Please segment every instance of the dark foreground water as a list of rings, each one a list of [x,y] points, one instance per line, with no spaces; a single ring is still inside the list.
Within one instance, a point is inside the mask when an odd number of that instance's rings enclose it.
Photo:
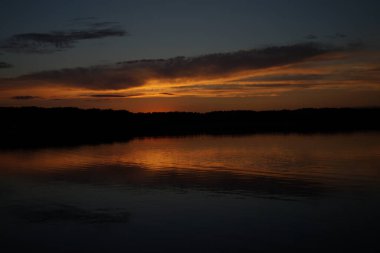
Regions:
[[[241,252],[380,252],[380,133],[358,133],[352,134],[318,135],[259,135],[232,137],[212,137],[208,136],[177,138],[156,138],[135,140],[125,143],[70,148],[0,151],[0,252]]]

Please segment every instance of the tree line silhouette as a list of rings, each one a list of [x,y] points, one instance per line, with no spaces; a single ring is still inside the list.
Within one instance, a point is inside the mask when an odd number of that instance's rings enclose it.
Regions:
[[[23,147],[51,146],[104,143],[119,141],[126,141],[136,137],[161,136],[177,136],[207,134],[223,135],[265,133],[329,133],[355,131],[380,131],[380,123],[378,119],[380,115],[380,108],[344,108],[336,109],[332,108],[267,111],[220,111],[204,113],[186,112],[142,113],[133,113],[122,110],[112,110],[65,108],[13,107],[0,107],[0,133],[1,139],[0,148]]]

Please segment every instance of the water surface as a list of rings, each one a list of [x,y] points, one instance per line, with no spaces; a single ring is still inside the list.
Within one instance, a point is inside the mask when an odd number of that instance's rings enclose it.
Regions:
[[[203,136],[176,138],[153,138],[137,139],[124,143],[64,148],[51,148],[31,150],[0,150],[0,252],[34,251],[39,252],[275,252],[286,250],[297,252],[380,252],[378,237],[380,233],[380,133],[357,133],[351,134],[317,135],[260,135],[224,137]]]

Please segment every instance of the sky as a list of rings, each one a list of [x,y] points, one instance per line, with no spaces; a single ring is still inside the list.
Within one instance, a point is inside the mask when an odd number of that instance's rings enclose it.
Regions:
[[[124,109],[135,112],[172,111],[258,110],[273,110],[312,107],[357,107],[380,106],[380,34],[378,30],[380,23],[380,2],[376,0],[247,0],[125,0],[0,0],[0,106],[36,106],[51,107],[72,106],[84,108],[101,108]]]

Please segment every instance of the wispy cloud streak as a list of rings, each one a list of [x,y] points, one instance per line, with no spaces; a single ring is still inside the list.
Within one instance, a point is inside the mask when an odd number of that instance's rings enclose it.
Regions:
[[[244,71],[252,71],[298,63],[319,56],[339,50],[335,48],[331,48],[321,44],[311,43],[284,46],[270,47],[259,49],[245,50],[228,53],[211,54],[195,57],[179,57],[167,59],[144,60],[121,62],[115,65],[90,67],[86,68],[76,68],[39,72],[26,75],[11,79],[0,79],[0,86],[11,85],[44,86],[49,85],[72,87],[94,90],[112,90],[125,89],[142,86],[153,80],[172,82],[189,79],[194,80],[210,80],[237,74]],[[93,35],[77,35],[85,37]]]
[[[11,97],[12,99],[17,100],[29,100],[41,98],[37,96],[32,96],[26,95],[24,96],[15,96]]]
[[[53,31],[45,33],[28,33],[16,34],[5,40],[0,42],[0,50],[2,51],[14,53],[50,53],[60,51],[74,47],[74,45],[80,41],[85,40],[98,39],[110,37],[121,37],[128,34],[125,30],[119,27],[117,22],[96,22],[89,24],[86,28],[80,29],[76,29],[65,31]]]
[[[0,62],[0,69],[11,68],[14,66],[10,64],[5,62]]]

